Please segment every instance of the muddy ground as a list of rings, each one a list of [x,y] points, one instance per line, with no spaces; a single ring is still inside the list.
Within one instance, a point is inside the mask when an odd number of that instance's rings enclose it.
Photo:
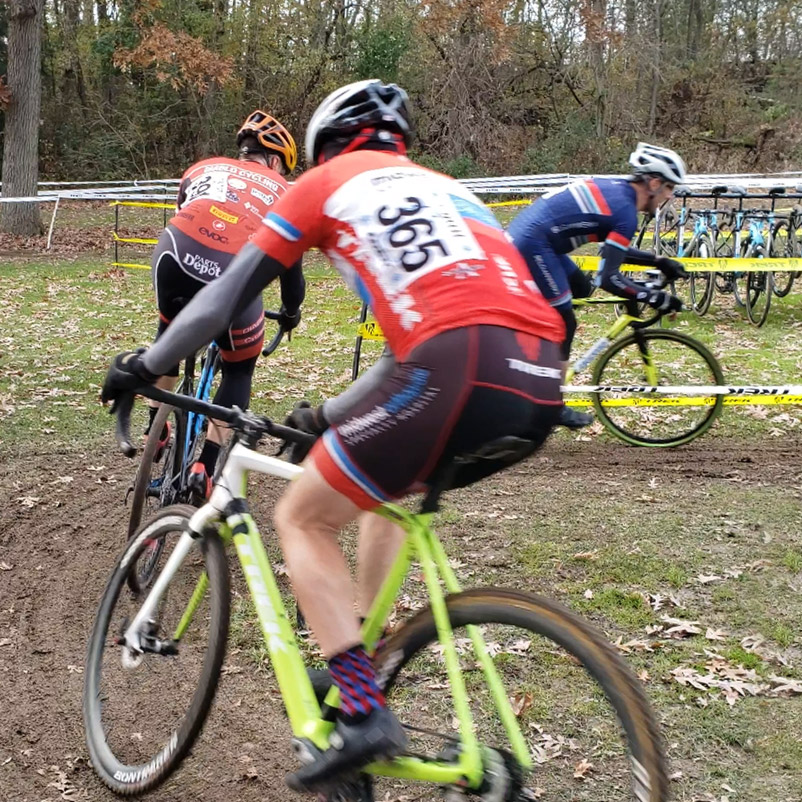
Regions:
[[[82,730],[81,697],[85,643],[97,603],[125,532],[126,510],[121,501],[133,466],[108,451],[35,453],[0,460],[0,778],[0,799],[16,802],[112,799],[88,767]],[[544,516],[572,521],[580,529],[586,516],[596,516],[601,484],[613,479],[620,484],[612,492],[619,500],[654,495],[682,516],[697,516],[708,507],[711,492],[720,486],[786,488],[798,504],[802,472],[799,433],[756,443],[708,437],[680,450],[658,452],[634,449],[608,442],[586,442],[566,437],[553,439],[541,453],[506,476],[489,479],[484,492],[477,489],[456,493],[451,503],[472,521],[490,498],[503,500],[507,515],[530,516],[536,498]],[[154,800],[278,800],[294,796],[283,786],[283,775],[291,763],[286,726],[273,681],[240,654],[227,659],[243,669],[224,676],[212,714],[195,751],[168,784],[147,797]],[[693,774],[698,758],[687,749],[674,755],[684,777],[677,799],[714,799],[694,793]],[[255,507],[263,521],[268,520],[271,495],[262,485],[255,492]],[[483,525],[483,551],[504,540],[502,527]],[[795,767],[779,768],[780,788],[791,788]],[[749,798],[792,802],[789,790]],[[548,593],[551,582],[548,574],[537,577],[536,589]],[[767,790],[777,778],[756,779]],[[802,540],[798,531],[789,535],[798,546]]]

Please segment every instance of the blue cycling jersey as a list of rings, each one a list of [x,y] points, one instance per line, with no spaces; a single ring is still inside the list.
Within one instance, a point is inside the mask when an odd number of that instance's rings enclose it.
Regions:
[[[638,218],[635,188],[625,179],[592,178],[580,180],[547,194],[519,214],[509,226],[508,233],[525,259],[540,290],[554,307],[571,303],[570,276],[579,268],[565,255],[589,242],[602,243],[601,260],[596,282],[615,294],[638,297],[645,293],[643,287],[621,275],[619,269],[624,260],[644,264],[654,264],[654,256],[631,248],[629,244],[636,230]]]
[[[598,178],[576,181],[559,190],[548,193],[525,210],[510,224],[509,232],[515,241],[521,233],[527,236],[534,229],[547,238],[556,252],[562,254],[568,253],[588,242],[605,242],[610,239],[612,245],[627,248],[637,227],[636,195],[633,186],[626,180]]]

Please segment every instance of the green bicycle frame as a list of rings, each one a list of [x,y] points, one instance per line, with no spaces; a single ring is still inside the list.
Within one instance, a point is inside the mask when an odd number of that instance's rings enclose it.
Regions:
[[[161,595],[199,533],[211,525],[217,525],[224,542],[233,540],[254,604],[295,738],[305,738],[321,750],[328,748],[333,722],[324,720],[259,532],[246,504],[247,478],[250,471],[291,479],[303,470],[298,466],[253,451],[240,443],[232,448],[221,477],[208,503],[194,514],[189,525],[125,635],[127,640],[136,641],[136,629],[156,608]],[[415,556],[420,561],[445,662],[458,722],[462,746],[457,763],[402,756],[388,763],[374,763],[365,769],[372,774],[478,788],[483,778],[482,748],[477,739],[443,589],[452,594],[461,589],[441,543],[430,528],[431,514],[414,514],[395,504],[385,504],[376,512],[400,525],[408,535],[363,625],[364,642],[370,650],[377,642]],[[532,768],[531,756],[505,690],[478,626],[466,627],[477,659],[487,682],[517,762],[524,768]],[[185,633],[209,583],[204,572],[173,635],[177,642]],[[338,690],[332,687],[325,700],[331,707],[338,704]],[[221,510],[229,511],[224,520]]]
[[[629,327],[634,323],[641,322],[641,319],[625,312],[615,319],[606,333],[583,354],[574,361],[567,369],[565,383],[569,385],[575,375],[590,366],[600,354]],[[656,386],[658,381],[657,371],[650,354],[641,346],[640,348],[644,363],[645,378],[650,385]],[[621,303],[621,299],[605,298],[574,299],[574,306],[578,307],[602,304],[614,304]]]

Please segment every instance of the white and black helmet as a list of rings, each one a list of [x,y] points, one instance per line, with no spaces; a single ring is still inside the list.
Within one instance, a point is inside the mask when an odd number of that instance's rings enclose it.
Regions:
[[[375,78],[349,84],[336,90],[326,97],[313,114],[307,128],[305,146],[307,159],[311,165],[316,165],[323,145],[332,139],[347,137],[362,129],[372,127],[399,134],[407,145],[411,136],[411,123],[406,92],[395,84],[385,84]]]
[[[686,174],[686,167],[681,157],[672,150],[642,142],[639,142],[628,160],[634,175],[652,175],[661,177],[665,181],[677,185],[684,182]]]

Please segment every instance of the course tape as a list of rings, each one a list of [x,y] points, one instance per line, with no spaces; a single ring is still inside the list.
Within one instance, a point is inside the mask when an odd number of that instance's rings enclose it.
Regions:
[[[802,258],[785,258],[780,258],[682,258],[678,259],[688,272],[757,272],[776,271],[780,272],[795,271],[802,271]],[[573,256],[572,258],[583,271],[594,272],[599,268],[600,256]],[[630,272],[642,272],[650,268],[638,265],[624,264],[620,270]]]
[[[138,201],[121,201],[115,200],[108,205],[113,206],[145,207],[151,208],[175,209],[175,203],[152,202]]]
[[[645,394],[650,397],[603,398],[601,402],[604,407],[714,406],[717,396],[724,396],[723,403],[728,406],[759,405],[802,405],[802,385],[770,386],[692,386],[685,385],[671,386],[614,385],[569,385],[562,388],[563,393],[622,393]],[[565,403],[570,406],[587,406],[590,401],[569,400]],[[678,397],[666,398],[654,397],[657,395],[672,395]]]
[[[135,263],[125,263],[113,262],[109,264],[113,267],[120,267],[138,269],[150,270],[152,266],[148,265]]]
[[[158,239],[152,238],[123,238],[118,236],[116,232],[113,232],[112,236],[114,241],[125,243],[148,244],[154,244],[154,245],[158,243]]]
[[[802,385],[759,386],[755,385],[744,386],[700,385],[671,385],[659,386],[637,385],[569,385],[561,387],[563,392],[580,393],[630,393],[654,395],[688,395],[701,396],[710,395],[763,396],[802,395]]]
[[[645,398],[613,399],[602,399],[601,404],[605,407],[642,407],[713,406],[716,402],[715,397],[709,397]],[[724,396],[722,405],[729,406],[796,405],[802,406],[802,395],[782,395],[780,396]],[[592,405],[591,399],[568,399],[564,401],[567,406],[587,407]]]

